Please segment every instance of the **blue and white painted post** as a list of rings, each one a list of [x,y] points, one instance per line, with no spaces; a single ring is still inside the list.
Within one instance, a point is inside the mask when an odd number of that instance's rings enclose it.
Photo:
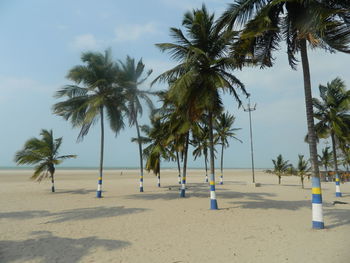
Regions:
[[[336,192],[336,197],[342,197],[342,194],[340,190],[340,178],[338,173],[336,173],[335,176]]]
[[[140,192],[144,192],[143,185],[143,174],[141,174],[140,177]]]
[[[221,172],[220,179],[220,185],[223,185],[223,174]]]
[[[322,195],[320,182],[320,178],[318,177],[312,177],[312,228],[315,229],[324,229],[323,211],[322,206]]]
[[[183,176],[182,178],[182,182],[180,192],[180,197],[185,197],[186,182],[186,176]]]
[[[161,187],[160,182],[160,174],[158,174],[157,179],[157,186],[160,187]]]
[[[206,183],[210,182],[208,180],[208,175],[206,173],[205,178],[205,183]]]
[[[101,173],[98,179],[98,183],[96,196],[97,198],[101,198],[102,196],[102,175]]]
[[[218,209],[216,197],[215,186],[215,178],[214,174],[210,174],[210,209],[212,210],[216,210]]]

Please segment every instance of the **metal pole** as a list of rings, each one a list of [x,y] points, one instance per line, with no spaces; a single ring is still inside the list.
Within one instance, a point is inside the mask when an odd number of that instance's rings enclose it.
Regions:
[[[251,111],[257,110],[256,109],[256,103],[253,108],[251,108],[250,103],[250,98],[249,100],[247,109],[244,109],[244,111],[249,112],[249,116],[250,130],[250,134],[251,150],[251,155],[252,169],[252,173],[253,183],[255,183],[255,179],[254,166],[254,158],[253,143],[252,130],[251,115]]]

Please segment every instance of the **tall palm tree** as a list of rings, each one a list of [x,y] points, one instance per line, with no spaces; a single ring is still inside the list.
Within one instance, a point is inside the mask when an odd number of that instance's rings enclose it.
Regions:
[[[311,170],[311,167],[309,167],[308,161],[304,159],[304,155],[298,155],[298,159],[297,174],[300,178],[301,180],[302,188],[304,188],[304,178],[307,173]]]
[[[235,132],[241,129],[242,128],[232,128],[233,125],[235,121],[235,117],[227,112],[225,113],[221,113],[216,120],[215,125],[216,135],[218,140],[221,145],[221,166],[220,164],[221,171],[220,180],[220,184],[223,184],[223,164],[224,148],[227,148],[229,145],[228,138],[232,138],[242,143],[242,141],[235,136],[236,134]]]
[[[329,180],[328,168],[333,167],[333,155],[331,151],[329,151],[330,147],[328,146],[323,149],[322,150],[322,154],[318,156],[320,164],[324,166],[326,175],[326,181],[330,181]]]
[[[315,109],[314,116],[319,122],[315,126],[316,133],[319,138],[326,138],[331,137],[333,152],[333,158],[336,177],[336,196],[341,197],[342,195],[340,191],[340,181],[337,156],[337,146],[341,140],[345,140],[349,137],[350,127],[350,116],[349,112],[350,108],[350,91],[346,91],[344,82],[340,78],[336,78],[325,86],[319,84],[320,98],[322,99],[313,98],[313,105]]]
[[[209,149],[210,155],[210,197],[211,209],[218,209],[215,190],[214,144],[213,129],[213,118],[222,111],[222,104],[220,91],[224,90],[229,91],[241,105],[241,101],[238,94],[238,90],[248,95],[243,84],[230,72],[237,68],[235,59],[228,57],[230,45],[234,39],[235,33],[221,30],[215,26],[214,15],[209,14],[204,4],[201,9],[196,9],[191,12],[186,12],[182,22],[185,32],[180,29],[174,28],[170,28],[171,34],[176,43],[167,43],[157,44],[161,51],[170,53],[169,54],[180,63],[172,69],[165,72],[156,78],[154,82],[159,81],[167,82],[171,79],[176,79],[169,88],[169,97],[181,107],[185,107],[188,118],[191,122],[195,122],[199,120],[203,114],[208,114],[209,139],[210,145]]]
[[[100,119],[101,133],[100,154],[99,173],[98,184],[96,196],[101,199],[102,195],[103,158],[104,154],[104,125],[105,113],[111,128],[117,135],[120,130],[124,128],[123,114],[127,111],[125,104],[125,98],[120,87],[116,86],[118,71],[118,65],[112,61],[111,53],[108,49],[104,54],[100,53],[88,52],[82,54],[81,58],[85,65],[79,65],[72,68],[66,77],[76,83],[72,85],[67,85],[58,91],[55,96],[57,98],[66,98],[66,100],[56,103],[53,107],[53,112],[67,120],[71,121],[73,127],[80,127],[81,129],[77,140],[82,140],[88,133],[91,127]]]
[[[152,72],[150,69],[143,78],[143,74],[145,66],[141,60],[141,58],[135,66],[135,60],[127,55],[125,62],[119,61],[120,69],[118,73],[118,84],[124,89],[124,93],[127,101],[128,114],[129,120],[129,125],[131,126],[135,125],[137,133],[137,137],[140,138],[140,131],[138,121],[138,116],[141,116],[143,112],[141,101],[145,101],[152,110],[153,104],[149,96],[154,94],[151,92],[139,89],[139,86],[144,83]],[[143,184],[143,166],[142,149],[142,145],[140,140],[138,140],[139,153],[140,163],[140,192],[143,192],[144,189]]]
[[[281,184],[281,179],[282,175],[286,173],[288,169],[291,165],[290,165],[288,160],[284,160],[281,154],[279,154],[276,159],[277,160],[272,160],[274,166],[273,173],[278,176],[278,183]]]
[[[289,64],[294,69],[296,68],[297,60],[295,55],[300,52],[303,72],[306,112],[309,140],[309,147],[313,176],[312,180],[313,196],[312,206],[313,212],[313,228],[318,229],[324,229],[322,206],[322,198],[317,157],[316,136],[314,127],[310,72],[307,51],[307,44],[314,48],[319,48],[334,51],[350,52],[349,43],[350,28],[349,17],[349,5],[348,1],[314,0],[283,0],[279,1],[271,0],[237,0],[235,3],[231,4],[219,20],[219,25],[227,25],[229,30],[234,26],[243,27],[240,39],[234,46],[234,51],[233,55],[238,61],[248,56],[254,60],[260,61],[262,66],[273,66],[273,51],[278,50],[280,42],[284,41],[286,44]]]
[[[62,143],[62,137],[54,139],[52,130],[47,130],[43,129],[40,134],[42,139],[32,138],[25,142],[23,149],[17,152],[15,156],[15,162],[19,165],[30,164],[28,165],[37,164],[34,169],[34,173],[31,178],[40,182],[44,178],[50,177],[52,184],[51,191],[55,193],[54,176],[55,170],[55,166],[62,163],[66,159],[72,158],[76,158],[76,155],[59,155],[59,149]]]

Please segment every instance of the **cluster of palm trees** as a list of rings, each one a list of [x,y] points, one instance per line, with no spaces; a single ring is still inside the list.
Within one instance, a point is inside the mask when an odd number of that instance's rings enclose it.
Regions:
[[[72,68],[67,77],[76,84],[67,86],[57,92],[56,97],[67,99],[54,105],[54,113],[71,121],[73,127],[81,127],[79,139],[83,138],[88,132],[91,126],[99,120],[101,124],[101,146],[100,175],[97,196],[101,197],[103,157],[104,119],[106,114],[112,129],[116,134],[125,126],[123,116],[128,116],[130,125],[136,125],[140,156],[140,191],[143,191],[143,173],[142,152],[149,156],[146,163],[146,169],[151,170],[159,176],[160,158],[183,160],[183,171],[178,164],[181,181],[181,189],[180,196],[185,196],[186,172],[189,145],[195,143],[195,156],[204,155],[206,164],[209,159],[210,175],[210,209],[217,209],[215,186],[215,141],[222,145],[221,153],[227,145],[227,140],[221,135],[234,136],[234,130],[230,129],[214,134],[215,127],[223,114],[222,92],[229,92],[240,106],[242,96],[249,97],[244,84],[232,73],[246,66],[272,67],[274,62],[273,52],[279,49],[281,43],[286,43],[289,65],[295,70],[298,62],[296,55],[300,53],[303,72],[309,148],[313,179],[313,228],[323,228],[322,202],[317,155],[317,133],[324,125],[314,126],[314,118],[319,118],[323,113],[323,105],[312,99],[310,74],[307,51],[309,47],[333,51],[350,52],[350,21],[349,2],[338,0],[235,0],[217,20],[208,11],[205,6],[185,13],[182,22],[182,28],[169,28],[173,43],[155,44],[161,51],[169,54],[177,63],[175,67],[164,72],[153,80],[152,85],[163,81],[168,87],[167,91],[157,93],[163,103],[161,108],[154,112],[151,123],[153,127],[141,126],[147,137],[147,141],[143,139],[139,131],[138,117],[143,111],[139,100],[144,99],[151,104],[148,96],[152,93],[140,91],[137,86],[149,76],[149,72],[142,77],[144,66],[141,61],[135,66],[134,61],[128,57],[126,63],[112,61],[108,51],[104,54],[88,52],[83,54],[82,59],[86,65]],[[348,144],[340,139],[339,132],[334,129],[329,133],[331,138],[340,145]],[[142,151],[142,143],[150,143],[146,148]],[[312,107],[316,108],[315,114]]]

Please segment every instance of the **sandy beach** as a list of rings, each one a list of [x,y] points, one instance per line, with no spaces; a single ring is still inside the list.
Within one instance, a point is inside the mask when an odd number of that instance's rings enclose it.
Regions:
[[[343,199],[335,199],[335,183],[323,183],[324,211],[326,230],[311,230],[311,219],[310,182],[306,179],[305,189],[301,189],[298,177],[282,177],[282,185],[278,185],[277,177],[260,171],[256,172],[256,181],[261,183],[261,187],[252,187],[250,170],[225,170],[224,185],[217,185],[218,211],[209,210],[209,194],[208,185],[204,183],[204,172],[200,170],[190,170],[188,174],[186,198],[179,198],[176,170],[162,170],[161,181],[162,188],[158,188],[156,178],[151,174],[145,174],[145,193],[138,193],[138,170],[106,170],[103,183],[104,198],[100,199],[95,198],[97,179],[97,170],[58,170],[56,174],[56,193],[50,193],[50,181],[35,183],[29,180],[31,171],[14,170],[0,171],[0,258],[0,263],[17,262],[60,262],[64,263],[87,262],[121,262],[125,263],[150,262],[154,263],[251,262],[280,262],[345,263],[349,262],[350,252],[348,244],[350,233],[350,183],[342,184]],[[349,204],[331,204],[336,200],[340,200]]]

